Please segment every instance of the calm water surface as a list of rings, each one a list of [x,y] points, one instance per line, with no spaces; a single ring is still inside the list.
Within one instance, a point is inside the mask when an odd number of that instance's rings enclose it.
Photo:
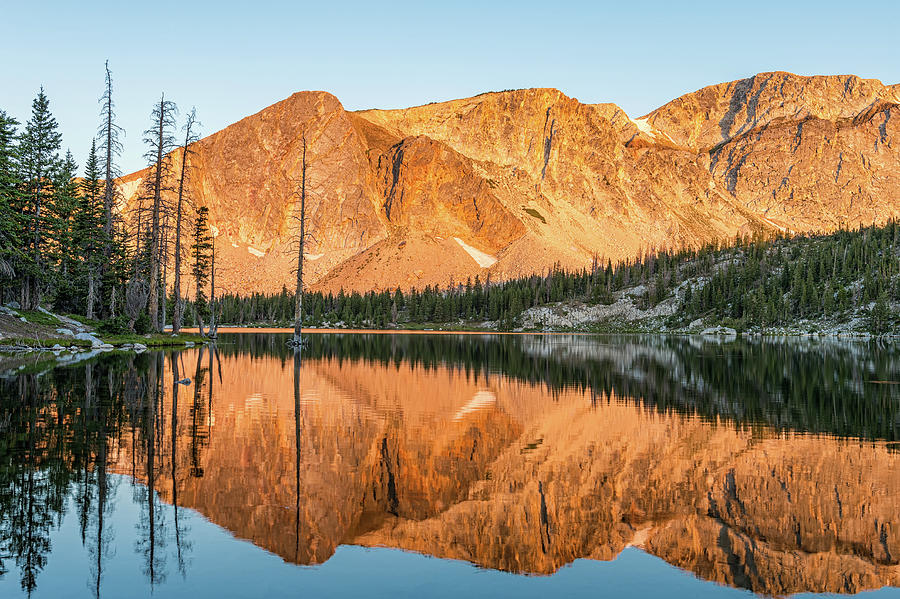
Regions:
[[[551,336],[313,334],[301,356],[292,353],[281,334],[224,334],[216,346],[136,355],[111,354],[56,368],[38,365],[0,373],[0,597],[447,597],[650,596],[703,597],[865,592],[865,596],[900,597],[900,351],[892,345],[804,341],[720,343],[682,338]]]

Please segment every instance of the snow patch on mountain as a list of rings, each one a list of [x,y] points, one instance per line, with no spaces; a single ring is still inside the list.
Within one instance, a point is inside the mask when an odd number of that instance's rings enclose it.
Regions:
[[[468,253],[479,266],[486,268],[493,266],[498,260],[494,257],[471,246],[457,237],[452,238],[459,244],[462,249]]]
[[[637,119],[632,119],[632,121],[639,130],[655,140],[656,136],[653,129],[653,127],[649,123],[647,117],[643,118]]]

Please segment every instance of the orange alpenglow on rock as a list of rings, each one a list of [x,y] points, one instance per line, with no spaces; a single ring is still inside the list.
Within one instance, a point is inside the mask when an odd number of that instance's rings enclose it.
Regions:
[[[890,525],[900,509],[900,456],[884,442],[864,442],[708,421],[694,416],[648,409],[633,397],[611,395],[595,404],[591,392],[571,387],[555,393],[542,384],[518,381],[499,374],[478,379],[454,367],[356,361],[344,358],[304,359],[298,404],[291,395],[293,364],[274,356],[224,355],[223,380],[212,376],[200,385],[215,385],[216,399],[202,418],[216,428],[197,451],[194,435],[180,432],[177,452],[160,451],[158,469],[165,472],[203,467],[203,477],[182,476],[177,489],[179,504],[294,564],[320,564],[330,559],[340,544],[398,548],[517,573],[550,574],[577,559],[613,560],[628,546],[636,546],[700,577],[774,597],[803,592],[853,593],[900,583],[900,531]],[[116,445],[114,472],[133,472],[133,441],[126,432]],[[180,402],[178,422],[191,422],[192,402]],[[155,489],[163,501],[174,501],[168,481]],[[173,411],[161,410],[160,427],[169,431]],[[184,354],[185,363],[203,359],[199,349]]]
[[[359,290],[443,286],[478,275],[496,280],[541,272],[557,264],[570,268],[589,267],[593,254],[616,261],[648,249],[684,247],[743,235],[827,231],[900,217],[900,87],[851,76],[805,77],[777,72],[712,86],[674,100],[641,118],[630,118],[615,104],[583,104],[552,88],[507,91],[399,110],[346,111],[336,97],[324,92],[299,92],[196,143],[190,192],[196,204],[209,206],[210,219],[226,242],[219,245],[222,286],[233,292],[276,291],[292,283],[291,245],[301,132],[306,129],[309,143],[308,216],[313,234],[307,249],[311,290]],[[142,171],[121,178],[125,210],[136,201]]]

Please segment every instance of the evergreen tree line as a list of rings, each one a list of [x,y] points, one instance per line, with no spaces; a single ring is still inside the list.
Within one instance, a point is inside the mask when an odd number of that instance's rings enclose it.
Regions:
[[[862,313],[871,331],[880,333],[889,330],[897,318],[890,304],[900,299],[900,225],[893,219],[885,225],[838,231],[832,234],[766,238],[737,238],[728,246],[715,243],[698,248],[653,252],[614,264],[609,259],[604,267],[596,259],[591,268],[571,271],[556,267],[544,273],[497,283],[478,278],[443,288],[427,286],[421,290],[322,293],[306,292],[303,300],[304,326],[382,327],[455,324],[492,321],[501,331],[517,327],[521,313],[529,308],[563,302],[610,305],[620,292],[631,288],[638,308],[647,309],[675,296],[681,307],[667,324],[674,327],[687,326],[696,318],[738,327],[788,325],[800,319],[848,318],[855,312]],[[288,325],[293,317],[294,293],[284,288],[277,294],[254,293],[248,296],[224,294],[218,304],[222,322],[237,325]]]
[[[71,151],[62,152],[62,137],[43,87],[33,101],[30,120],[20,129],[18,121],[0,109],[0,302],[16,302],[22,310],[31,310],[47,305],[59,312],[103,321],[100,329],[113,332],[162,330],[170,322],[177,332],[183,320],[185,304],[181,287],[182,272],[189,269],[195,288],[191,319],[200,323],[209,310],[205,288],[211,273],[213,245],[206,208],[194,207],[188,192],[192,146],[198,139],[199,122],[193,109],[188,115],[176,141],[177,106],[162,96],[151,111],[151,123],[144,135],[148,168],[136,201],[125,213],[117,209],[123,200],[115,181],[121,174],[116,164],[122,149],[122,129],[116,124],[111,73],[107,65],[104,92],[100,99],[100,124],[97,136],[92,141],[81,178]],[[187,268],[182,267],[183,258],[190,260]]]
[[[122,200],[115,182],[122,130],[115,122],[112,79],[107,66],[98,134],[92,141],[82,178],[70,151],[62,154],[62,139],[43,88],[33,102],[31,117],[20,131],[19,123],[0,109],[0,302],[17,301],[25,310],[48,304],[57,311],[102,320],[101,331],[162,331],[169,323],[177,333],[183,325],[207,326],[214,335],[217,323],[289,325],[297,302],[293,292],[215,297],[214,278],[215,247],[207,208],[194,206],[189,195],[192,147],[198,138],[199,121],[192,109],[177,136],[177,106],[163,96],[155,103],[145,135],[147,167],[137,199],[125,215],[114,209]],[[596,258],[591,267],[573,271],[555,267],[544,273],[501,282],[480,279],[425,289],[339,293],[306,292],[301,295],[303,325],[383,328],[389,326],[439,326],[490,321],[501,331],[518,327],[523,310],[559,302],[612,303],[623,290],[638,288],[635,300],[639,308],[649,308],[675,294],[681,307],[667,324],[678,327],[699,318],[738,327],[787,325],[800,319],[845,318],[863,311],[872,332],[889,331],[897,317],[890,306],[900,298],[897,222],[884,225],[790,238],[741,238],[726,246],[716,243],[697,248],[648,252],[634,259],[602,265]],[[194,290],[181,288],[185,272]]]

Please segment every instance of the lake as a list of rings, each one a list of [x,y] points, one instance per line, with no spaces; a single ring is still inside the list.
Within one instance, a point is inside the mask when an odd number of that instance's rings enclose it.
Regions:
[[[0,596],[5,597],[491,597],[505,596],[714,597],[866,592],[867,597],[900,597],[900,350],[893,344],[806,339],[728,342],[701,338],[508,335],[311,334],[302,353],[295,353],[279,333],[223,333],[215,346],[138,354],[111,353],[67,365],[34,364],[0,375]]]

